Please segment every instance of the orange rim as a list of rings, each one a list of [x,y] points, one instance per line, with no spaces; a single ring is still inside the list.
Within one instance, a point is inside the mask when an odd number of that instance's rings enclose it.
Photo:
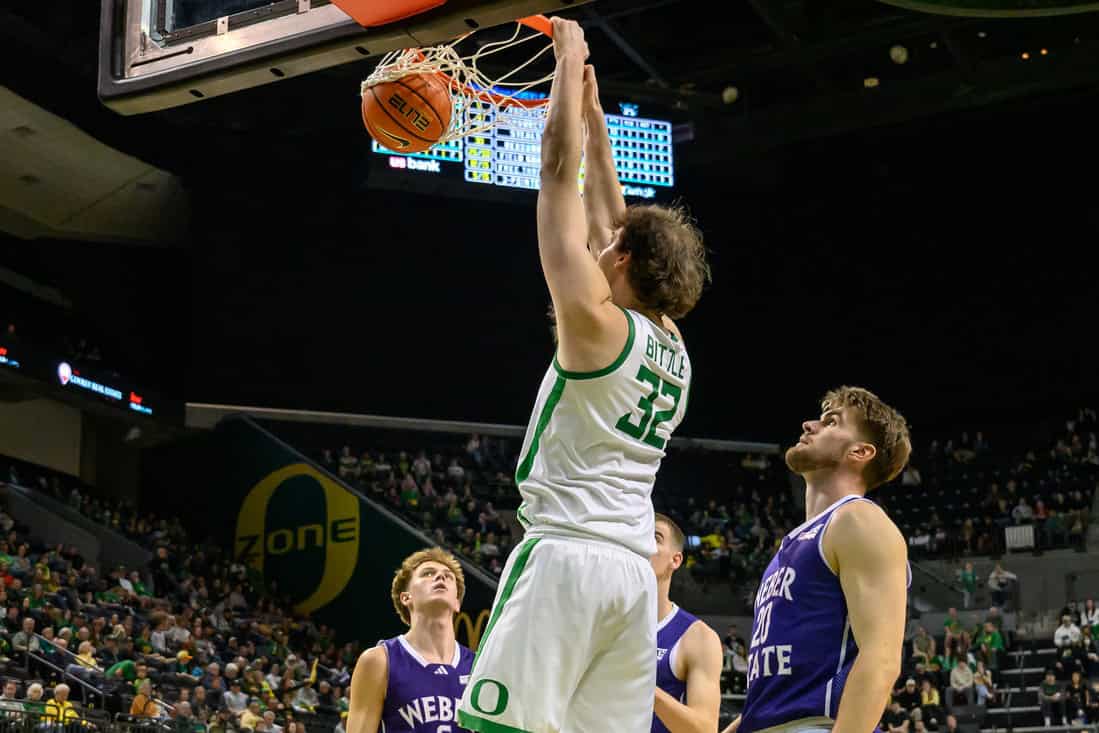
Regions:
[[[518,20],[517,22],[538,31],[551,38],[552,38],[552,25],[550,19],[543,15],[533,15]]]

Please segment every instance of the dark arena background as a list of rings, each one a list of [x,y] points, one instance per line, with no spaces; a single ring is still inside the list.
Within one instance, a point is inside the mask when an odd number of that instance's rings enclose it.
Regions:
[[[538,165],[478,167],[475,139],[411,158],[378,147],[363,128],[358,86],[388,50],[446,42],[473,28],[487,41],[507,35],[515,17],[544,12],[582,23],[611,127],[664,158],[635,157],[620,172],[629,204],[684,203],[704,234],[714,280],[681,326],[695,368],[689,411],[658,473],[652,502],[687,531],[686,562],[673,581],[671,598],[709,623],[724,640],[721,727],[736,717],[744,699],[753,598],[777,541],[804,520],[804,486],[782,460],[828,388],[864,385],[901,410],[913,430],[910,467],[872,495],[905,534],[913,572],[902,674],[882,731],[1095,731],[1099,721],[1099,615],[1088,602],[1099,594],[1097,333],[1099,17],[1093,4],[1068,0],[737,0],[708,7],[685,0],[456,0],[366,30],[328,0],[39,0],[0,7],[0,580],[0,676],[0,727],[72,724],[104,731],[226,730],[222,707],[237,728],[344,733],[351,671],[361,651],[403,630],[388,596],[394,570],[409,552],[439,544],[461,559],[468,583],[457,638],[474,649],[484,632],[504,562],[523,537],[514,474],[539,382],[554,353],[534,223]],[[948,694],[958,663],[983,672],[987,695]],[[485,138],[484,150],[507,151],[518,137],[501,127]],[[241,716],[233,683],[274,718]],[[74,703],[62,721],[42,704]],[[909,678],[942,697],[912,696]]]

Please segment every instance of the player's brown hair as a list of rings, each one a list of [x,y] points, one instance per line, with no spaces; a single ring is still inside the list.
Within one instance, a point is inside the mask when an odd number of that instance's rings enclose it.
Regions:
[[[465,583],[463,570],[460,564],[453,555],[437,547],[433,547],[423,550],[417,551],[406,558],[396,572],[391,585],[391,597],[396,613],[406,625],[410,625],[411,619],[409,610],[400,600],[400,595],[408,590],[413,575],[418,568],[426,562],[433,561],[444,565],[454,573],[456,579],[457,595],[459,602],[464,598]]]
[[[858,427],[864,438],[875,446],[876,454],[864,470],[864,478],[868,491],[894,479],[907,464],[911,451],[909,428],[903,416],[894,408],[883,402],[877,395],[863,388],[844,386],[828,392],[822,399],[822,410],[851,408],[858,420]]]
[[[678,551],[682,552],[685,546],[685,536],[681,528],[668,516],[660,513],[655,513],[654,518],[654,522],[662,522],[668,525],[671,531],[671,541]]]
[[[631,254],[628,277],[637,297],[645,307],[674,319],[684,316],[694,308],[711,276],[701,233],[681,206],[668,207],[657,205],[628,206],[618,246]]]

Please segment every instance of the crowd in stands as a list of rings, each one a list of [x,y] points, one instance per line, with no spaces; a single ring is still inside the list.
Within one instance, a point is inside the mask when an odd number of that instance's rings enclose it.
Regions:
[[[1099,480],[1099,422],[1095,409],[1082,409],[1064,424],[1047,447],[1009,455],[993,450],[982,433],[963,433],[958,440],[931,441],[926,450],[917,453],[895,486],[879,493],[878,498],[909,539],[911,554],[916,557],[940,556],[955,557],[996,554],[1005,552],[1005,527],[1033,526],[1035,547],[1040,550],[1068,547],[1084,548],[1096,486]]]
[[[1095,410],[1081,409],[1045,451],[1030,450],[1014,457],[993,450],[982,432],[930,444],[892,485],[874,495],[907,535],[913,558],[936,556],[959,557],[1004,553],[1004,527],[1033,524],[1038,549],[1084,546],[1099,472],[1096,435],[1099,425]],[[515,508],[519,498],[512,478],[519,456],[503,441],[473,434],[466,442],[432,450],[409,450],[387,453],[344,446],[341,451],[324,450],[320,460],[327,468],[400,514],[437,541],[498,575],[510,549],[518,539],[519,527],[498,512]],[[654,507],[677,520],[688,538],[686,573],[705,590],[716,583],[739,591],[748,606],[758,578],[782,537],[801,522],[803,510],[795,504],[781,456],[671,451],[653,489]],[[969,589],[965,606],[969,606],[976,583],[971,569],[958,580]],[[1010,579],[997,576],[988,580],[994,596],[1010,584]]]
[[[974,614],[960,615],[957,609],[950,608],[941,630],[918,627],[905,649],[904,671],[881,722],[881,731],[889,733],[913,733],[917,731],[956,731],[963,716],[979,717],[988,708],[1006,705],[1023,691],[1003,682],[1002,676],[1013,641],[1012,634],[1004,630],[1004,617],[994,605],[982,618]],[[1045,727],[1099,724],[1099,617],[1093,599],[1083,604],[1072,603],[1062,611],[1062,623],[1051,640],[1057,651],[1052,662],[1048,663],[1036,695]]]
[[[85,516],[146,547],[155,547],[162,541],[186,543],[187,535],[178,518],[162,519],[152,512],[141,515],[131,503],[123,500],[95,496],[89,489],[70,480],[65,483],[57,473],[47,474],[27,464],[18,465],[10,460],[4,472],[0,473],[0,479],[9,483],[35,489],[47,494]]]
[[[400,451],[390,454],[368,450],[355,450],[345,445],[338,454],[329,449],[322,451],[321,464],[381,504],[400,514],[437,543],[480,565],[498,578],[516,538],[513,534],[514,525],[499,513],[499,509],[515,509],[518,504],[518,495],[512,477],[518,460],[506,442],[486,436],[472,435],[463,446],[431,452],[425,449],[412,452]]]
[[[718,583],[742,589],[748,607],[759,578],[784,535],[803,521],[803,510],[794,504],[782,459],[761,454],[710,453],[674,457],[658,479],[654,495],[654,507],[677,521],[688,539],[685,567],[691,578],[705,590]],[[720,485],[713,485],[715,477],[719,477]],[[721,499],[703,497],[721,495]],[[694,475],[687,472],[688,464]]]
[[[890,705],[883,718],[882,730],[892,732],[926,730],[957,730],[959,707],[1000,705],[1003,701],[1000,682],[997,676],[1005,661],[1005,655],[1010,643],[1010,636],[1004,629],[1004,619],[998,607],[992,606],[982,618],[977,614],[968,614],[963,619],[955,608],[950,610],[941,630],[928,631],[924,626],[919,626],[905,649],[904,672],[896,685]]]
[[[188,733],[241,731],[303,733],[307,728],[342,733],[350,675],[361,649],[355,641],[338,646],[336,631],[290,612],[288,602],[265,593],[254,570],[227,557],[214,545],[193,546],[179,521],[160,518],[72,491],[67,497],[72,506],[152,550],[146,567],[95,568],[73,546],[44,547],[5,509],[0,512],[0,663],[4,679],[0,718],[31,712],[46,722],[94,721],[86,717],[89,708],[104,709],[133,723],[162,724]]]
[[[520,501],[513,477],[519,457],[505,441],[474,434],[463,444],[387,453],[345,445],[338,452],[325,448],[319,457],[322,465],[378,502],[399,513],[442,546],[468,558],[498,577],[521,530],[510,516]],[[782,464],[767,456],[710,452],[691,455],[680,462],[672,458],[666,471],[658,476],[653,505],[678,521],[688,539],[687,572],[704,587],[718,582],[735,586],[755,580],[771,558],[776,542],[800,521],[782,474]],[[722,500],[704,499],[705,490],[697,490],[720,476]],[[690,471],[676,463],[692,463]]]

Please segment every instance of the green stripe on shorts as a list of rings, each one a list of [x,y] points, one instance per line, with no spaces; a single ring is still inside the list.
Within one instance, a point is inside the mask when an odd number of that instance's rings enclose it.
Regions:
[[[523,543],[519,549],[516,561],[507,579],[502,593],[499,600],[494,607],[485,631],[478,644],[478,650],[473,662],[471,670],[471,675],[476,668],[476,664],[481,651],[494,628],[501,614],[504,607],[514,590],[515,586],[527,563],[534,546],[539,542],[541,538],[532,538]]]
[[[466,711],[458,710],[458,724],[463,728],[480,733],[531,733],[528,731],[499,723],[464,712]]]

